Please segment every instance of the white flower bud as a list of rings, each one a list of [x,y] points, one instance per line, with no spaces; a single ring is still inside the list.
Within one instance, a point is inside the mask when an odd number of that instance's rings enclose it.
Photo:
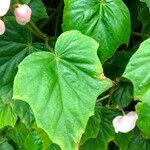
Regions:
[[[137,116],[136,112],[132,111],[130,112],[126,115],[122,116],[118,116],[114,118],[113,123],[114,128],[116,133],[120,132],[125,133],[126,133],[132,130],[136,126],[136,122],[138,118],[138,114]]]
[[[14,13],[16,18],[17,23],[21,25],[24,25],[28,23],[28,21],[29,23],[31,19],[31,15],[32,11],[30,7],[28,5],[24,4],[25,5],[20,5],[16,8],[15,9]]]
[[[0,15],[1,17],[5,15],[8,11],[10,6],[10,0],[0,0]]]
[[[1,19],[0,22],[0,35],[3,35],[5,32],[5,25],[3,21]]]

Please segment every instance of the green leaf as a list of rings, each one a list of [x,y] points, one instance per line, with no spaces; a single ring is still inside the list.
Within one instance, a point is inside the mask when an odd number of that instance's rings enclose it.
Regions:
[[[100,131],[98,136],[97,139],[99,143],[99,150],[107,150],[108,148],[108,146],[109,142],[113,140],[115,135],[114,129],[112,125],[112,121],[116,115],[116,112],[108,109],[104,107],[103,106],[101,114],[102,120],[100,124]]]
[[[29,131],[26,127],[25,125],[20,122],[17,122],[14,128],[10,127],[6,129],[6,136],[10,138],[17,146],[18,148],[23,149],[24,147],[24,143],[26,138],[29,133]]]
[[[150,11],[150,1],[148,0],[140,0],[141,2],[145,2],[147,5]]]
[[[132,138],[131,138],[129,143],[128,146],[127,150],[149,150],[150,148],[150,141],[149,137],[146,137],[141,134],[138,130],[135,130],[133,135]]]
[[[85,144],[80,147],[80,150],[93,150],[91,149],[96,150],[102,150],[98,148],[102,145],[99,144],[99,140],[97,138],[95,139],[89,139],[89,140],[85,142]]]
[[[52,144],[52,142],[48,136],[44,131],[45,130],[41,130],[43,129],[37,127],[35,123],[34,128],[37,132],[40,137],[41,141],[42,141],[43,149],[46,150],[50,150],[48,149]]]
[[[147,6],[145,5],[147,4],[142,3],[144,4],[140,4],[139,6],[139,10],[138,8],[139,12],[139,19],[142,23],[142,33],[146,34],[150,34],[150,27],[149,29],[150,25],[150,12]]]
[[[61,150],[59,146],[55,144],[51,144],[47,150]]]
[[[149,102],[145,102],[139,103],[136,105],[136,110],[138,114],[139,117],[138,120],[137,124],[138,126],[141,130],[142,131],[143,131],[145,135],[150,136],[150,112],[149,114],[150,110],[150,100]]]
[[[29,4],[30,8],[31,6],[32,12],[32,20],[35,22],[41,19],[47,19],[48,17],[48,13],[47,15],[46,9],[42,1],[40,0],[36,1],[38,0],[31,0],[31,2]]]
[[[15,100],[17,101],[14,101],[15,107],[15,111],[17,115],[18,115],[21,120],[21,122],[25,124],[27,128],[31,128],[32,125],[34,120],[34,117],[30,108],[28,104],[22,101],[19,100]]]
[[[26,139],[24,145],[27,150],[42,150],[42,142],[37,132],[35,131],[34,131],[30,133],[29,134]]]
[[[114,141],[116,145],[121,149],[119,150],[128,150],[128,146],[133,136],[133,132],[128,132],[130,133],[119,133],[115,134],[115,140]],[[131,149],[132,150],[132,146]]]
[[[149,115],[150,109],[150,74],[149,70],[150,66],[150,50],[149,52],[150,46],[150,37],[149,39],[143,42],[140,46],[136,53],[132,56],[128,65],[123,75],[125,77],[129,79],[133,83],[134,87],[134,95],[135,99],[138,99],[142,101],[142,104],[141,102],[136,106],[136,110],[138,114],[139,117],[138,122],[138,126],[146,135],[150,135],[150,122],[149,124],[150,117],[150,113]]]
[[[108,148],[108,146],[109,142],[113,140],[115,136],[114,128],[113,128],[112,124],[112,120],[118,113],[117,111],[113,111],[104,107],[103,107],[100,114],[101,118],[101,121],[99,126],[100,130],[99,128],[99,133],[97,137],[97,138],[90,139],[86,142],[85,143],[85,144],[80,147],[80,150],[107,150]]]
[[[14,110],[12,106],[9,104],[5,103],[4,104],[0,98],[0,129],[6,126],[14,126],[17,120],[17,115],[16,115]]]
[[[116,134],[115,138],[115,142],[119,147],[122,150],[146,150],[150,149],[150,141],[149,137],[143,136],[142,133],[141,134],[137,128],[136,127],[133,131],[125,134],[124,133],[120,133]]]
[[[109,79],[103,77],[103,72],[102,67],[97,56],[98,43],[91,38],[82,34],[78,31],[69,31],[62,34],[58,39],[55,46],[55,54],[47,52],[40,52],[34,53],[29,56],[19,65],[19,70],[16,76],[14,83],[14,99],[20,99],[26,101],[30,106],[33,111],[38,127],[42,128],[49,136],[52,141],[60,146],[62,150],[76,150],[79,144],[82,135],[86,127],[87,122],[90,116],[94,115],[94,107],[96,100],[97,96],[101,93],[107,90],[112,84]]]
[[[13,146],[11,145],[6,141],[7,142],[1,143],[0,144],[0,150],[14,150]]]
[[[37,43],[32,43],[32,37],[30,31],[24,27],[21,26],[17,24],[14,18],[15,17],[5,17],[7,18],[3,18],[7,28],[6,29],[6,33],[2,36],[0,36],[0,91],[3,89],[1,88],[8,89],[7,87],[11,88],[13,81],[15,75],[16,75],[18,64],[29,54],[35,51],[43,50],[44,47],[43,44]],[[0,94],[0,96],[2,96],[1,91]]]
[[[80,30],[81,32],[94,38],[100,45],[98,52],[98,55],[102,62],[106,61],[107,60],[111,57],[112,57],[117,48],[123,43],[128,44],[130,35],[130,15],[128,9],[125,5],[121,0],[112,0],[114,1],[106,0],[84,0],[80,1],[74,0],[64,0],[65,4],[63,20],[63,29],[64,31],[74,29]]]
[[[92,138],[96,138],[99,132],[99,125],[101,120],[100,116],[96,111],[95,115],[90,117],[87,124],[86,129],[83,135],[82,134],[82,138],[80,144],[80,145],[84,144],[87,140]]]
[[[118,84],[113,92],[110,97],[110,100],[111,104],[120,106],[120,108],[123,108],[128,106],[131,102],[133,98],[133,87],[131,83],[129,82],[122,82],[118,83]]]

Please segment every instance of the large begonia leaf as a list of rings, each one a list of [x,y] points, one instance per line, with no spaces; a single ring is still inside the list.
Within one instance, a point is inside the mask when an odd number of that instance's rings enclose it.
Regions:
[[[98,43],[93,39],[85,35],[78,31],[69,31],[62,34],[58,39],[55,46],[55,53],[45,52],[40,52],[34,53],[25,58],[19,66],[19,69],[14,82],[14,99],[18,99],[26,101],[30,105],[35,117],[38,126],[44,130],[49,136],[52,141],[60,146],[62,150],[78,150],[80,140],[82,135],[85,130],[87,122],[90,116],[94,115],[94,108],[97,96],[101,93],[107,90],[111,85],[110,80],[104,77],[102,67],[99,60],[97,56]]]

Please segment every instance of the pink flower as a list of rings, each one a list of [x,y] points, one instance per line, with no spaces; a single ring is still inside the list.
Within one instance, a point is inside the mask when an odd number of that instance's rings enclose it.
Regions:
[[[132,111],[130,112],[126,115],[122,116],[118,116],[114,118],[113,123],[114,128],[116,133],[120,132],[125,133],[126,133],[132,130],[136,126],[136,122],[138,118],[138,114],[137,116],[136,112]]]
[[[30,23],[32,10],[31,9],[28,5],[24,4],[25,5],[20,5],[16,8],[15,9],[14,13],[16,18],[16,21],[19,23],[17,24],[23,25],[27,24],[29,21]]]
[[[0,22],[0,35],[3,35],[5,31],[5,25],[3,21],[1,19]]]
[[[10,6],[10,0],[0,0],[0,15],[1,17],[5,15],[8,11]]]

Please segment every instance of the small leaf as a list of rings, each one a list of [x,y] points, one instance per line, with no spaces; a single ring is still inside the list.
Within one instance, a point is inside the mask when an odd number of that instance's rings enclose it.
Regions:
[[[110,110],[104,107],[103,106],[101,113],[102,120],[100,124],[100,131],[98,136],[97,139],[99,142],[99,150],[107,150],[108,148],[108,146],[109,142],[113,140],[115,135],[114,129],[112,125],[112,121],[113,119],[116,115],[117,113],[118,115],[118,112]]]
[[[97,150],[107,150],[108,148],[108,146],[109,142],[113,140],[115,136],[114,128],[113,128],[112,124],[112,120],[118,113],[117,111],[113,111],[104,107],[102,107],[100,115],[101,117],[101,121],[99,125],[100,129],[99,128],[99,133],[97,137],[97,138],[90,139],[86,142],[85,143],[85,144],[80,147],[80,150],[92,150],[90,149]]]
[[[17,146],[18,148],[23,149],[24,147],[24,143],[26,138],[29,133],[29,131],[26,127],[25,125],[20,122],[17,122],[14,128],[10,127],[9,126],[6,130],[6,136],[10,138]]]
[[[150,109],[150,74],[149,70],[150,66],[150,37],[149,39],[143,42],[140,46],[136,53],[132,56],[123,75],[125,77],[129,79],[133,83],[134,87],[134,95],[135,99],[138,99],[142,101],[142,103],[140,103],[136,106],[136,110],[138,114],[139,118],[137,124],[140,129],[147,135],[150,135],[150,122],[149,124],[150,117],[149,113]]]
[[[51,144],[49,148],[46,150],[61,150],[59,146],[55,144]]]
[[[120,106],[120,108],[123,108],[128,106],[131,102],[133,98],[133,87],[131,83],[129,82],[120,82],[116,87],[115,92],[114,90],[111,96],[110,95],[110,100],[111,104]]]
[[[149,150],[150,148],[150,141],[149,137],[145,137],[137,130],[135,130],[133,135],[128,145],[128,146],[127,150]]]
[[[86,129],[83,135],[82,134],[82,138],[80,144],[80,145],[84,144],[87,140],[92,138],[96,138],[99,132],[99,125],[101,120],[100,116],[96,111],[95,115],[90,117],[87,124]]]
[[[40,138],[37,132],[35,131],[34,131],[30,133],[29,134],[26,139],[24,145],[27,150],[42,150],[42,143]]]
[[[114,141],[117,146],[122,150],[128,150],[128,146],[133,136],[133,132],[128,132],[130,133],[119,133],[115,134],[115,140]]]
[[[14,110],[10,104],[7,104],[3,103],[1,99],[0,100],[0,129],[6,126],[10,126],[14,127],[15,124],[17,120],[17,115],[16,115]]]
[[[52,144],[52,142],[49,137],[45,132],[45,131],[40,128],[37,127],[35,123],[34,125],[34,128],[37,132],[40,137],[41,141],[42,141],[43,149],[46,150],[50,150],[48,149]]]
[[[94,38],[100,45],[98,52],[98,55],[102,62],[106,61],[107,60],[112,57],[118,47],[122,44],[128,44],[130,36],[130,16],[129,11],[125,4],[124,4],[122,0],[91,0],[84,0],[80,1],[74,0],[64,0],[65,4],[63,20],[63,30],[65,31],[75,29],[80,30],[81,32]]]
[[[94,115],[94,108],[97,96],[109,88],[110,88],[112,84],[110,80],[104,77],[102,67],[98,58],[97,53],[98,43],[93,39],[80,33],[79,31],[69,31],[62,34],[58,39],[55,46],[55,54],[48,52],[38,52],[32,54],[24,60],[22,62],[19,66],[19,70],[15,78],[14,85],[14,99],[18,99],[26,101],[30,106],[33,111],[38,127],[42,128],[49,136],[52,141],[60,146],[62,150],[75,150],[78,148],[81,137],[86,127],[87,122],[90,116]]]
[[[27,128],[31,128],[32,125],[34,120],[34,117],[30,108],[28,104],[22,101],[17,100],[15,101],[14,102],[16,115],[17,114],[21,120],[21,122],[25,124]]]
[[[11,145],[6,141],[7,142],[0,143],[0,150],[14,150],[13,146]]]

